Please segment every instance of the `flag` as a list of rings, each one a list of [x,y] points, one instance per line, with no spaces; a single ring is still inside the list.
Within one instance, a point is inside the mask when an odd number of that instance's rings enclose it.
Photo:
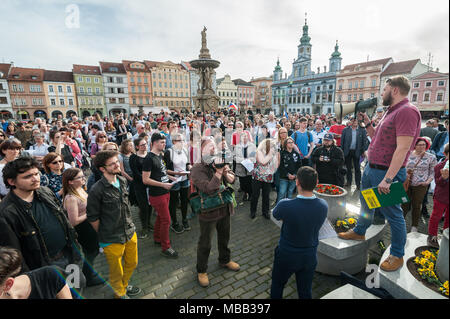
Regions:
[[[230,108],[236,111],[238,110],[238,107],[232,103],[229,105],[229,109]]]
[[[285,115],[286,119],[290,119],[289,118],[287,111],[285,109]]]

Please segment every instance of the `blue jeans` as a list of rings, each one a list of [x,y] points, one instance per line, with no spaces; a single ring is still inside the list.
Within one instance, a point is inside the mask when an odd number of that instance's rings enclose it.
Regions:
[[[284,250],[279,247],[276,247],[275,251],[272,275],[271,295],[271,299],[282,299],[284,287],[291,276],[294,272],[296,276],[297,294],[298,292],[299,299],[312,299],[312,284],[314,273],[317,264],[316,249],[307,249],[303,252],[289,252]]]
[[[294,192],[296,187],[296,183],[295,180],[292,180],[280,179],[280,183],[278,191],[278,198],[277,203],[283,199],[287,198],[291,198]]]
[[[190,183],[189,179],[184,180],[186,181],[179,182],[174,185],[171,189],[170,191],[177,191],[181,189],[179,188],[186,188],[190,187]]]
[[[392,206],[378,208],[378,210],[387,220],[391,228],[391,249],[390,254],[397,257],[404,257],[404,247],[406,243],[406,235],[407,237],[406,225],[402,209],[400,204]],[[375,209],[369,209],[362,195],[360,195],[361,210],[354,232],[360,235],[364,235],[372,223]],[[385,176],[386,171],[372,168],[368,165],[367,165],[364,170],[362,178],[361,188],[366,189],[376,187],[379,185]],[[404,182],[406,178],[406,168],[401,168],[394,179],[394,181]]]

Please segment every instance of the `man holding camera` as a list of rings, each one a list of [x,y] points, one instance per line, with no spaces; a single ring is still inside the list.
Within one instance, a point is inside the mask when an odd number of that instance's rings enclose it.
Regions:
[[[368,150],[368,164],[365,168],[362,178],[362,189],[377,187],[380,193],[389,194],[391,184],[395,181],[404,182],[406,178],[406,165],[410,154],[420,133],[421,123],[421,116],[417,107],[411,104],[407,97],[410,90],[410,84],[408,79],[402,76],[387,79],[382,96],[384,106],[389,106],[383,118],[375,129],[367,115],[360,112],[359,116],[362,117],[368,134],[372,140]],[[395,271],[403,266],[404,249],[406,242],[406,224],[400,204],[392,206],[378,208],[389,222],[392,234],[390,255],[379,267],[385,271]],[[361,212],[355,229],[347,232],[338,234],[341,239],[365,240],[365,234],[372,222],[374,210],[369,209],[361,194]]]
[[[230,235],[230,218],[234,211],[233,204],[229,204],[207,213],[200,213],[199,217],[200,231],[200,236],[197,249],[197,268],[199,285],[206,288],[209,284],[209,280],[207,274],[208,260],[211,248],[211,243],[214,229],[217,229],[218,246],[219,254],[219,263],[221,267],[227,268],[233,271],[238,271],[241,267],[236,263],[231,260],[231,252],[228,246]],[[202,158],[201,163],[195,164],[191,170],[191,176],[194,187],[199,191],[209,195],[216,194],[223,183],[233,184],[235,180],[235,174],[224,161],[220,153],[217,153],[217,148],[212,138],[205,138],[201,144],[201,150]]]
[[[319,183],[324,184],[330,184],[337,185],[343,187],[343,177],[341,173],[344,162],[344,155],[342,149],[335,145],[335,141],[332,133],[326,133],[323,138],[323,145],[315,149],[314,150],[311,157],[313,162],[316,166],[317,174],[318,172]]]

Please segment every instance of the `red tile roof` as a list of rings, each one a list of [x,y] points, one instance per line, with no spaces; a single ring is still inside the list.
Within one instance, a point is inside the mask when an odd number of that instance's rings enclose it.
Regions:
[[[410,74],[413,69],[420,61],[420,59],[417,59],[413,60],[403,61],[395,63],[391,63],[381,75],[382,76],[394,75],[401,74]]]
[[[383,59],[371,61],[349,65],[345,66],[343,70],[341,71],[355,71],[355,68],[359,66],[360,67],[367,67],[379,65],[381,64],[383,67],[393,58],[387,58]]]
[[[80,65],[75,65],[74,63],[73,68],[73,74],[77,74],[94,75],[101,75],[101,72],[99,67],[98,66]]]
[[[23,81],[38,82],[42,82],[44,78],[44,69],[24,68],[16,67],[12,67],[10,71],[8,78],[9,81]]]
[[[150,61],[146,60],[144,62],[149,69],[157,66],[163,62]]]
[[[126,71],[123,64],[122,63],[108,62],[99,62],[102,73],[109,73],[126,74]],[[112,71],[111,68],[117,68],[117,71]]]
[[[434,78],[448,78],[449,74],[447,73],[442,73],[433,71],[429,71],[421,74],[413,78],[415,80],[427,79]]]
[[[1,63],[0,66],[0,79],[7,79],[10,68],[11,68],[11,64],[5,64]]]
[[[59,82],[74,82],[73,75],[73,73],[71,72],[57,71],[45,70],[44,75],[44,81]]]
[[[146,72],[150,72],[150,71],[147,65],[143,62],[139,61],[135,61],[123,60],[122,62],[124,67],[126,71],[135,71]],[[132,68],[131,65],[132,64],[137,62],[143,64],[144,64],[144,69],[136,68]]]

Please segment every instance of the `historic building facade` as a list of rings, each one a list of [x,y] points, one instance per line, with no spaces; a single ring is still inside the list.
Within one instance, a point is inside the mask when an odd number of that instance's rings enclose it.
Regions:
[[[411,81],[415,77],[428,71],[428,66],[422,63],[421,63],[420,59],[411,60],[391,63],[380,76],[380,88],[379,97],[382,94],[386,81],[390,78],[397,76],[403,76],[407,78]]]
[[[58,118],[59,114],[61,118],[68,117],[75,114],[78,115],[78,107],[76,97],[76,90],[72,72],[53,71],[45,70],[44,73],[44,89],[46,105],[51,118]]]
[[[239,109],[244,109],[249,106],[253,106],[255,102],[255,97],[256,89],[254,85],[241,79],[236,79],[232,82],[237,86],[238,92],[238,105]]]
[[[392,57],[383,59],[348,65],[343,68],[341,72],[337,75],[336,102],[346,103],[350,103],[371,98],[379,98],[383,85],[380,81],[380,76],[393,62]]]
[[[154,107],[167,107],[170,109],[175,109],[180,110],[184,109],[191,110],[192,103],[190,98],[191,88],[190,75],[188,70],[180,64],[176,64],[170,61],[165,62],[145,61],[144,62],[150,70],[152,75],[151,82],[152,80],[153,101]]]
[[[219,104],[219,108],[225,108],[232,104],[238,106],[238,88],[235,84],[231,79],[230,75],[227,74],[222,78],[216,80],[216,94],[220,99]]]
[[[2,63],[0,66],[0,119],[14,118],[15,116],[11,103],[9,89],[7,80],[9,72],[11,68],[11,64],[6,64]]]
[[[282,114],[286,111],[290,112],[319,114],[324,113],[330,113],[334,112],[334,98],[336,87],[336,75],[340,71],[342,60],[338,44],[336,41],[335,49],[330,58],[328,71],[325,65],[321,72],[318,66],[317,73],[313,71],[311,66],[312,60],[312,47],[308,33],[309,28],[306,21],[303,27],[303,33],[298,46],[298,55],[292,65],[292,71],[290,75],[283,77],[283,72],[278,59],[277,64],[273,73],[272,96],[272,108],[275,113]]]
[[[14,113],[17,114],[17,118],[21,120],[26,120],[30,119],[33,120],[38,117],[47,119],[49,115],[45,102],[45,95],[43,87],[44,75],[44,70],[42,69],[11,67],[8,77],[8,83],[12,106]]]
[[[256,111],[263,113],[268,109],[271,109],[272,93],[271,86],[273,81],[271,77],[262,77],[258,78],[252,78],[250,83],[255,86],[255,92],[254,107]]]
[[[432,117],[439,116],[443,114],[448,114],[449,109],[448,105],[449,99],[449,87],[448,83],[449,77],[449,73],[441,73],[437,71],[429,71],[412,78],[411,83],[411,88],[409,98],[412,103],[418,107],[423,117]]]
[[[102,116],[107,115],[105,104],[103,82],[100,68],[98,66],[80,65],[73,65],[73,78],[75,84],[78,108],[78,116],[83,118],[98,113]]]
[[[125,68],[127,74],[128,82],[128,90],[131,113],[138,113],[141,108],[145,113],[145,109],[153,105],[152,89],[151,80],[151,75],[150,71],[147,66],[143,62],[133,61],[128,61],[124,60],[122,62]]]
[[[108,115],[111,115],[119,113],[123,113],[130,114],[129,96],[128,89],[128,82],[127,73],[122,63],[103,62],[99,62],[102,75],[104,90],[106,109]]]

